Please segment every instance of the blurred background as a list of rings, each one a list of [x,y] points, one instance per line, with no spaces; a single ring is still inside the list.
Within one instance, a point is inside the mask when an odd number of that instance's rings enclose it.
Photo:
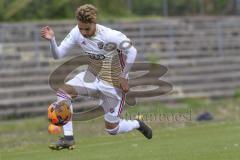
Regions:
[[[173,132],[165,129],[156,132],[160,133],[161,141],[153,146],[153,150],[159,147],[167,154],[158,153],[165,159],[186,159],[191,158],[200,159],[204,155],[208,155],[204,159],[231,159],[237,159],[240,155],[238,144],[233,137],[238,138],[239,127],[240,79],[240,0],[150,0],[144,1],[134,0],[31,0],[0,0],[0,120],[2,128],[0,124],[0,143],[4,144],[5,151],[14,150],[20,146],[30,149],[35,144],[45,146],[47,140],[45,135],[47,123],[46,116],[48,105],[56,99],[55,92],[49,87],[49,77],[52,71],[72,56],[80,54],[77,48],[73,49],[66,59],[54,60],[51,55],[48,42],[40,37],[40,28],[49,24],[54,30],[58,44],[76,24],[74,13],[77,7],[82,4],[89,3],[94,4],[98,9],[99,23],[122,32],[132,40],[138,51],[137,62],[147,61],[161,64],[168,68],[168,72],[159,79],[173,84],[173,90],[167,94],[160,96],[139,99],[137,106],[129,109],[129,113],[150,113],[166,114],[162,121],[147,119],[152,126],[158,130],[159,126],[168,128],[170,126],[177,129]],[[91,121],[92,128],[85,124],[77,125],[82,134],[78,137],[92,135],[104,135],[103,126],[95,126],[101,122]],[[75,102],[75,111],[82,111],[89,106],[92,100],[81,98]],[[197,137],[189,136],[186,142],[195,142],[183,147],[179,145],[183,142],[177,141],[185,134],[192,133]],[[19,138],[27,142],[13,141],[20,137],[16,136],[20,129],[24,134],[27,129],[23,126],[32,126],[30,131]],[[164,136],[163,144],[177,143],[175,151],[180,153],[172,154],[171,149],[161,145]],[[181,122],[174,119],[169,120],[166,115],[180,114],[188,114],[183,116]],[[187,152],[194,148],[196,143],[203,148],[194,152]],[[205,124],[198,129],[199,121],[213,122],[213,124]],[[38,137],[39,141],[33,140],[30,133]],[[186,127],[185,130],[176,130],[180,127]],[[232,132],[227,132],[224,128],[230,128]],[[149,154],[143,152],[143,158]],[[218,157],[215,151],[222,154]],[[221,127],[215,129],[215,124]],[[209,129],[209,133],[203,132]],[[123,157],[124,160],[130,157]],[[175,135],[175,131],[180,134]],[[202,137],[198,137],[201,132]],[[209,138],[211,134],[213,139]],[[221,137],[217,136],[221,133]]]

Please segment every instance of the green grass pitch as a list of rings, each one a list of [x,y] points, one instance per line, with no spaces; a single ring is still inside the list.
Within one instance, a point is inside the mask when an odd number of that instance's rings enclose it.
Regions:
[[[51,141],[56,140],[57,136],[52,136],[47,133],[47,120],[45,118],[35,118],[24,120],[17,120],[6,122],[2,122],[0,125],[0,160],[41,160],[45,159],[52,160],[239,160],[240,154],[240,124],[238,119],[232,120],[233,119],[216,120],[209,122],[200,123],[195,121],[182,123],[170,123],[162,122],[158,123],[154,122],[150,122],[154,132],[154,136],[152,140],[147,140],[137,131],[125,134],[114,136],[107,135],[104,130],[104,125],[101,118],[86,122],[74,122],[75,127],[74,131],[77,144],[75,149],[73,150],[52,151],[48,149],[48,145]],[[218,109],[214,108],[212,111],[217,114]]]

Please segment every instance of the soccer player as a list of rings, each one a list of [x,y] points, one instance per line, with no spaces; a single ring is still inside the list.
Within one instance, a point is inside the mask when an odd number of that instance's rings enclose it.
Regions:
[[[129,132],[135,129],[139,130],[146,138],[151,139],[152,137],[152,130],[142,120],[126,120],[121,118],[121,115],[125,100],[125,93],[129,91],[128,80],[128,74],[135,60],[137,52],[135,48],[131,44],[129,39],[125,35],[118,31],[106,27],[96,23],[97,9],[92,4],[86,4],[79,7],[76,11],[77,24],[69,33],[61,43],[59,47],[57,44],[55,38],[53,29],[48,26],[42,28],[41,32],[41,36],[50,42],[51,50],[53,57],[57,59],[64,57],[73,46],[78,45],[83,53],[89,55],[89,65],[87,70],[78,74],[72,79],[65,83],[57,92],[57,102],[65,100],[69,101],[71,105],[71,100],[79,95],[90,96],[98,95],[101,100],[101,106],[105,112],[104,116],[106,131],[111,135]],[[63,127],[64,133],[64,137],[60,138],[57,142],[52,143],[50,146],[51,149],[56,149],[71,148],[74,144],[73,128],[72,121],[70,121],[65,125]]]

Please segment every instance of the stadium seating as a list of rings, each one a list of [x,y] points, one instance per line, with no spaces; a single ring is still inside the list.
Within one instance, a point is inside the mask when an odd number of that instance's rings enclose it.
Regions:
[[[157,62],[167,67],[168,71],[161,79],[173,84],[173,90],[169,93],[160,97],[144,98],[139,99],[139,101],[163,101],[176,100],[184,98],[197,97],[216,98],[233,96],[236,90],[240,85],[240,62],[240,57],[238,56],[240,51],[240,21],[239,17],[187,17],[183,18],[155,19],[128,22],[102,23],[107,26],[121,31],[130,37],[138,50],[138,61],[152,61]],[[56,99],[54,90],[49,87],[49,76],[53,70],[66,60],[53,60],[50,53],[49,44],[42,39],[39,34],[41,27],[45,24],[37,23],[9,24],[2,23],[0,26],[0,119],[12,117],[20,117],[32,115],[39,115],[46,114],[47,106]],[[62,21],[60,22],[45,22],[52,27],[55,31],[59,43],[74,25],[74,21]],[[82,99],[77,100],[75,110],[79,111],[93,102],[83,97]],[[76,48],[71,51],[70,57],[80,53]]]

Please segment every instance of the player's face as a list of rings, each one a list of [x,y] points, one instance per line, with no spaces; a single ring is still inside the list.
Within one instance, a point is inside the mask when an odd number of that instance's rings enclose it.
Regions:
[[[88,38],[94,35],[96,30],[96,23],[84,23],[80,21],[78,21],[78,27],[81,33],[84,37]]]

